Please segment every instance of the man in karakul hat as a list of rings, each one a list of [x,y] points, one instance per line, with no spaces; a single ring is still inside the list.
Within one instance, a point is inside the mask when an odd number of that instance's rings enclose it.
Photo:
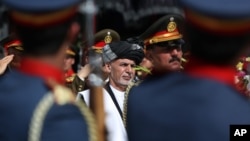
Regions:
[[[172,141],[223,141],[234,140],[241,140],[241,136],[234,136],[234,128],[231,128],[233,132],[230,132],[230,125],[250,125],[250,106],[249,99],[236,90],[234,82],[234,77],[236,73],[235,64],[239,56],[244,56],[244,52],[249,45],[250,37],[250,2],[247,0],[241,0],[237,1],[231,0],[226,1],[226,6],[224,0],[180,0],[181,4],[184,9],[186,17],[186,36],[190,45],[190,58],[183,73],[173,73],[147,83],[143,83],[131,90],[130,97],[128,100],[128,115],[127,122],[129,141],[163,141],[167,140]],[[139,95],[140,92],[143,96]]]
[[[143,48],[140,46],[136,44],[134,44],[130,45],[129,43],[125,41],[120,41],[122,42],[115,42],[104,47],[103,50],[103,59],[105,63],[110,62],[116,59],[121,59],[125,58],[134,61],[135,65],[138,65],[141,61],[144,54],[142,51],[143,51]],[[128,46],[130,47],[127,47]]]
[[[32,141],[36,140],[45,141],[77,141],[82,140],[87,141],[96,138],[94,124],[92,115],[84,105],[80,107],[75,104],[75,98],[72,92],[64,86],[63,63],[65,56],[65,50],[75,39],[80,27],[75,19],[81,0],[21,0],[2,0],[3,4],[10,9],[9,14],[15,32],[20,39],[23,45],[23,55],[20,66],[18,69],[12,71],[0,78],[0,110],[1,114],[0,127],[0,140],[27,141]]]
[[[75,76],[71,86],[72,90],[77,94],[79,92],[84,90],[89,89],[88,75],[90,74],[91,70],[89,63],[89,51],[94,51],[97,53],[98,53],[102,54],[102,50],[105,45],[110,43],[114,41],[118,41],[120,40],[120,36],[119,33],[112,29],[103,29],[95,33],[93,41],[94,42],[93,46],[89,47],[87,46],[88,42],[89,41],[85,41],[83,46],[83,50],[82,63],[83,67],[79,70]],[[103,80],[105,81],[109,80],[108,79],[107,73],[104,66],[103,69]]]
[[[106,115],[106,124],[108,135],[108,141],[123,141],[127,140],[127,134],[123,122],[122,118],[123,112],[124,96],[126,89],[128,85],[133,79],[135,75],[135,71],[133,68],[141,62],[144,56],[143,48],[136,44],[131,44],[126,41],[116,41],[109,44],[105,45],[102,51],[102,55],[105,66],[108,73],[109,82],[106,83],[104,87],[104,107]],[[87,105],[89,105],[89,90],[86,90],[79,93],[78,96],[83,96],[85,100]]]

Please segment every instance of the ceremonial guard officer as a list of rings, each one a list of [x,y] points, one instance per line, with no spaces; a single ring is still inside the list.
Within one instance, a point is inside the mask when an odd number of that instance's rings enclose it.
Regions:
[[[65,56],[65,51],[75,38],[80,28],[79,24],[75,20],[75,16],[78,10],[78,7],[81,2],[80,0],[56,0],[52,1],[44,0],[3,0],[2,2],[10,9],[9,13],[15,31],[23,44],[23,59],[22,57],[20,68],[12,71],[0,78],[0,100],[1,106],[0,110],[1,114],[0,121],[0,140],[7,141],[7,140],[16,141],[36,141],[40,140],[47,141],[87,141],[96,139],[95,133],[94,120],[87,107],[80,103],[75,103],[75,98],[72,92],[64,86],[63,63]]]
[[[76,54],[73,48],[74,47],[68,47],[66,50],[66,56],[64,60],[64,74],[66,85],[67,86],[70,88],[71,88],[72,83],[75,76],[75,71],[73,70],[73,66],[75,62],[75,58]]]
[[[20,65],[23,50],[21,41],[18,39],[16,35],[12,33],[12,34],[2,40],[1,41],[0,43],[3,48],[4,53],[4,57],[0,60],[0,74],[6,73],[4,72],[6,71],[10,71],[12,69],[18,68]]]
[[[138,37],[137,42],[143,42],[141,46],[144,46],[145,53],[145,57],[142,63],[150,69],[150,73],[143,77],[143,81],[151,81],[151,79],[156,79],[161,78],[162,75],[181,70],[182,64],[182,56],[183,54],[182,49],[184,42],[182,33],[184,28],[184,19],[181,15],[175,14],[169,14],[162,17],[155,22],[143,33]],[[126,126],[127,103],[127,99],[129,98],[129,92],[132,87],[137,85],[142,82],[140,81],[135,83],[131,83],[127,89],[125,94],[124,109],[124,114],[123,119]]]
[[[250,8],[249,1],[245,0],[236,1],[230,0],[226,2],[222,0],[179,0],[184,9],[186,20],[186,29],[185,34],[190,45],[190,56],[189,61],[185,67],[184,72],[177,72],[165,75],[160,78],[149,81],[144,81],[137,87],[131,89],[128,101],[127,127],[128,135],[130,141],[202,141],[228,141],[230,137],[230,125],[234,124],[245,125],[250,125],[250,104],[248,99],[237,91],[234,84],[235,68],[235,60],[244,54],[240,54],[249,46],[250,32],[249,20],[250,16]]]
[[[85,41],[83,44],[83,50],[82,62],[85,62],[81,64],[85,65],[79,70],[79,71],[74,79],[72,83],[72,88],[74,92],[75,93],[77,94],[79,92],[85,90],[89,88],[88,83],[88,75],[89,75],[91,71],[88,61],[89,62],[88,57],[89,59],[89,51],[92,50],[96,52],[97,53],[102,53],[102,49],[105,45],[115,41],[119,41],[120,40],[120,36],[119,33],[112,29],[103,29],[94,34],[94,45],[91,47],[89,49],[88,45],[87,47],[88,41]],[[103,78],[104,82],[108,77],[107,78],[107,73],[105,73],[105,69],[103,69]]]
[[[144,45],[146,50],[146,55],[145,57],[153,63],[152,75],[157,75],[157,76],[174,71],[179,71],[181,68],[181,60],[183,52],[182,53],[182,48],[184,44],[183,35],[182,33],[184,28],[184,19],[181,15],[175,14],[169,14],[165,16],[164,16],[158,20],[152,25],[143,33],[139,36],[140,39],[144,41]]]

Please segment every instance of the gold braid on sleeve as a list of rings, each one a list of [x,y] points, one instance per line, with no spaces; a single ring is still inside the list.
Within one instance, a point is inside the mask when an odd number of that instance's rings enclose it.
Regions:
[[[132,87],[134,86],[138,86],[139,85],[141,81],[137,81],[139,82],[131,82],[126,89],[124,99],[123,114],[123,123],[125,128],[126,128],[127,120],[127,111],[128,101],[129,93]]]

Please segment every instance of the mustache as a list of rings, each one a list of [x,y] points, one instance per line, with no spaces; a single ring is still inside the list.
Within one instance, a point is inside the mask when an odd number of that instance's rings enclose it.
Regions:
[[[181,59],[176,56],[173,56],[169,61],[169,63],[176,61],[181,62]]]

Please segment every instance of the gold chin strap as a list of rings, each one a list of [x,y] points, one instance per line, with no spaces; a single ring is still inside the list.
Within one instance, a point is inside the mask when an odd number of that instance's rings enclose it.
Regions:
[[[49,111],[55,103],[59,105],[72,104],[79,108],[80,111],[88,126],[88,132],[90,141],[97,141],[97,129],[95,123],[95,121],[93,115],[89,109],[83,102],[84,101],[75,101],[75,98],[72,92],[67,88],[63,86],[59,85],[57,85],[56,87],[55,85],[53,92],[48,92],[40,101],[35,109],[31,120],[28,137],[28,141],[40,141],[41,135],[43,128],[43,124],[47,115]]]

